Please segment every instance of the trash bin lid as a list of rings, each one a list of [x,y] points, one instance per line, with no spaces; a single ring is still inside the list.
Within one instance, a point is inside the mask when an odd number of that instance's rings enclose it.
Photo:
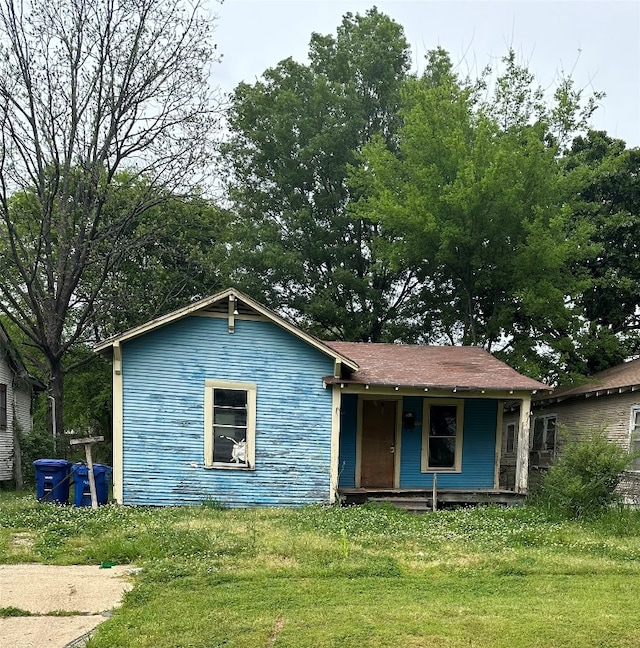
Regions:
[[[74,464],[73,465],[72,469],[75,474],[79,476],[85,476],[88,474],[88,470],[87,466],[83,463],[82,462],[78,462]]]
[[[63,459],[38,459],[33,462],[33,465],[37,467],[67,467],[71,465],[71,462]]]

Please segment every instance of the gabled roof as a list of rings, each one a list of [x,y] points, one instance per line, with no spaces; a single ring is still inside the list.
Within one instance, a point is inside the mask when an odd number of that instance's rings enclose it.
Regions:
[[[114,345],[131,340],[191,315],[209,312],[222,314],[227,313],[229,299],[233,300],[233,307],[234,315],[240,318],[244,315],[260,315],[297,337],[326,355],[338,361],[351,370],[357,369],[357,364],[323,342],[305,332],[242,292],[231,287],[221,292],[154,319],[148,322],[111,337],[94,347],[95,353],[103,353],[111,349]]]
[[[525,391],[550,390],[548,386],[522,375],[480,347],[407,345],[341,342],[326,342],[329,346],[359,364],[359,369],[347,378],[327,378],[326,383],[352,383],[364,385],[371,385],[477,391],[486,390],[513,391]]]
[[[580,385],[562,387],[555,390],[545,398],[545,402],[556,402],[573,398],[609,395],[615,393],[620,393],[628,391],[634,391],[640,389],[640,358],[613,367],[593,375],[588,381]]]

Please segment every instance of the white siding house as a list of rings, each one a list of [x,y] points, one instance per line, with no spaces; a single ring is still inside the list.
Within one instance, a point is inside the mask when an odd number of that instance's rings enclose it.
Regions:
[[[43,386],[29,375],[19,355],[10,340],[4,328],[0,324],[0,481],[10,480],[14,478],[15,438],[18,429],[24,432],[32,431],[32,401],[34,390],[41,390]]]

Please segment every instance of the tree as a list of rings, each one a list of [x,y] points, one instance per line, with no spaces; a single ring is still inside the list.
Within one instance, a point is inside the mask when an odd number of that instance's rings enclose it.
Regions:
[[[506,73],[498,79],[495,97],[488,104],[479,99],[485,90],[483,78],[476,82],[457,77],[447,53],[441,49],[430,52],[424,76],[406,83],[402,97],[402,123],[392,147],[379,138],[362,148],[363,164],[352,173],[352,185],[368,188],[351,209],[358,218],[379,218],[393,243],[390,249],[394,258],[404,258],[415,271],[420,283],[413,289],[423,341],[481,345],[509,360],[515,367],[546,378],[554,366],[562,366],[573,347],[567,344],[574,332],[572,300],[579,288],[578,278],[569,270],[587,256],[589,228],[571,229],[566,208],[567,190],[559,161],[559,146],[550,129],[550,111],[541,109],[539,92],[529,87],[533,78],[515,67],[514,57],[505,57]]]
[[[227,250],[229,214],[201,195],[187,198],[169,197],[163,202],[149,209],[132,223],[126,237],[131,243],[126,257],[107,276],[100,293],[93,323],[96,338],[103,339],[180,307],[190,300],[205,297],[228,286]],[[88,287],[93,286],[93,278],[89,276]]]
[[[364,15],[346,14],[335,36],[312,34],[307,66],[288,59],[269,70],[254,85],[240,84],[234,92],[228,118],[230,138],[223,151],[230,170],[229,193],[237,219],[234,227],[241,244],[235,249],[236,281],[249,292],[275,306],[285,309],[317,335],[356,340],[394,339],[397,327],[411,318],[405,310],[406,297],[415,278],[400,258],[394,263],[382,259],[381,251],[387,244],[378,218],[352,218],[345,208],[358,194],[358,189],[346,185],[348,167],[359,164],[356,153],[375,133],[391,146],[399,124],[400,85],[408,73],[409,51],[401,26],[373,8]]]
[[[61,431],[64,363],[66,353],[86,336],[103,284],[129,252],[131,222],[173,192],[186,192],[209,158],[210,133],[216,121],[214,97],[208,84],[209,68],[215,49],[211,43],[212,19],[204,14],[198,2],[175,0],[62,0],[54,3],[1,0],[0,13],[0,307],[44,357],[48,366],[49,391],[56,403],[56,428]],[[126,208],[114,208],[122,192],[127,193]],[[130,200],[132,186],[137,190],[136,200]]]
[[[637,354],[640,349],[640,292],[640,241],[637,236],[640,229],[640,149],[627,149],[623,141],[611,138],[603,132],[589,131],[586,135],[576,138],[564,160],[568,175],[573,178],[578,199],[574,203],[572,217],[577,227],[587,224],[593,228],[591,239],[597,251],[587,262],[587,271],[591,281],[580,297],[585,323],[579,342],[588,373],[593,374],[620,363],[630,355]]]

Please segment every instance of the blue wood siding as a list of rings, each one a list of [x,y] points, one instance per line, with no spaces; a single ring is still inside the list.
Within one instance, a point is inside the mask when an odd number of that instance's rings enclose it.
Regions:
[[[236,320],[234,334],[229,334],[226,319],[193,316],[181,320],[123,344],[123,503],[130,505],[169,505],[198,504],[209,498],[229,506],[290,505],[329,501],[332,391],[323,388],[322,377],[333,373],[333,360],[271,322]],[[257,384],[257,408],[255,470],[204,469],[204,395],[206,379],[251,382]]]
[[[358,396],[353,394],[343,394],[341,401],[340,433],[339,466],[339,487],[346,488],[355,488],[356,441],[357,429],[357,418]]]
[[[494,488],[495,445],[497,420],[497,401],[489,399],[464,399],[464,417],[462,459],[462,473],[438,473],[438,488],[483,489]],[[423,398],[404,398],[403,411],[414,412],[416,419],[415,428],[402,430],[400,488],[432,488],[432,474],[421,473]]]
[[[498,402],[490,399],[464,399],[464,415],[462,461],[462,473],[438,473],[438,486],[442,488],[481,489],[494,488],[494,476],[495,448]],[[432,487],[432,475],[421,472],[423,405],[425,400],[438,401],[417,396],[408,396],[403,398],[403,426],[401,434],[400,488],[423,488],[428,489]],[[339,486],[343,488],[355,487],[357,415],[358,396],[342,394],[340,453],[340,473]],[[405,415],[410,412],[414,414],[414,426],[410,428],[404,427]]]

